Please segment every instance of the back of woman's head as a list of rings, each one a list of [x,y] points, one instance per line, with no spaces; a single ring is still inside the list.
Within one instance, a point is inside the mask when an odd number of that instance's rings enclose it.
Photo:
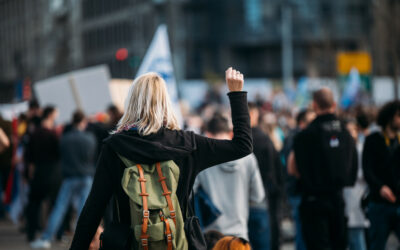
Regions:
[[[136,127],[140,135],[148,135],[156,132],[163,127],[174,130],[180,130],[179,126],[173,110],[172,106],[166,87],[165,81],[157,73],[148,73],[139,77],[135,80],[130,88],[125,104],[124,113],[117,126],[117,132],[132,127]]]
[[[242,238],[231,236],[225,236],[216,243],[213,249],[214,250],[251,250],[251,247],[248,241],[247,241]]]

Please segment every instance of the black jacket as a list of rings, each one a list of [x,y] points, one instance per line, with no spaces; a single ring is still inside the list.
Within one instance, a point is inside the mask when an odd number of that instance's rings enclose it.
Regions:
[[[391,144],[393,148],[391,151],[387,145],[384,138],[383,133],[377,132],[367,136],[364,146],[362,164],[363,162],[363,167],[364,175],[370,189],[370,197],[372,201],[388,203],[388,202],[380,196],[380,190],[383,185],[387,185],[397,197],[397,203],[400,203],[400,148],[397,139],[392,140]]]
[[[353,185],[357,176],[357,150],[353,139],[343,124],[338,119],[334,114],[325,114],[317,117],[306,129],[302,131],[295,137],[294,144],[294,149],[297,167],[300,175],[300,184],[303,194],[308,195],[324,195],[337,194],[341,191],[343,187]]]
[[[146,164],[151,164],[159,161],[174,160],[180,169],[180,176],[178,184],[177,195],[184,218],[185,218],[189,194],[192,188],[196,175],[201,171],[214,165],[244,157],[252,152],[252,141],[247,102],[246,92],[230,92],[229,96],[231,105],[234,136],[233,140],[216,140],[197,135],[192,132],[161,129],[156,133],[146,136],[140,136],[137,132],[132,130],[115,134],[105,140],[98,162],[92,189],[80,216],[78,222],[71,248],[72,250],[83,249],[87,250],[103,215],[105,209],[112,195],[116,196],[119,202],[121,222],[130,225],[129,201],[122,189],[121,184],[122,175],[125,167],[118,157],[117,153],[135,162]]]
[[[75,177],[79,177],[92,176],[95,171],[95,165],[94,158],[96,150],[96,142],[95,138],[92,133],[77,130],[76,128],[72,128],[71,130],[62,137],[60,142],[61,160],[61,165],[63,176],[64,178]]]
[[[263,132],[262,132],[260,128],[256,127],[252,128],[253,142],[253,152],[256,157],[260,171],[265,190],[269,197],[272,196],[277,196],[280,192],[280,188],[282,181],[281,166],[279,160],[279,154],[276,150],[269,136]]]
[[[297,196],[301,195],[301,189],[299,185],[299,180],[294,176],[288,174],[287,171],[287,161],[289,156],[293,149],[294,139],[296,136],[301,130],[300,128],[296,128],[292,130],[291,130],[285,140],[284,143],[283,149],[281,150],[281,154],[285,162],[285,175],[284,173],[286,184],[286,189],[288,196]]]

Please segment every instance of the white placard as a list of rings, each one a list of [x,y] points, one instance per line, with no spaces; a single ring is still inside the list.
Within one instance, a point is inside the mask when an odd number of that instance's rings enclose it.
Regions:
[[[74,71],[54,77],[39,81],[34,84],[34,90],[41,106],[54,105],[59,111],[59,117],[57,122],[61,123],[65,123],[69,122],[74,111],[80,109],[84,111],[86,115],[91,115],[99,112],[103,112],[112,102],[109,87],[110,76],[108,68],[106,65],[102,65],[75,71]]]

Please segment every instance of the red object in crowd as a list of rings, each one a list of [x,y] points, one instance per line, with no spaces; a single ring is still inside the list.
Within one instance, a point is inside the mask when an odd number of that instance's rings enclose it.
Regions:
[[[118,61],[122,61],[127,59],[128,55],[128,50],[125,48],[122,48],[118,49],[115,55],[115,56]]]
[[[97,114],[96,112],[95,119],[96,121],[101,123],[105,123],[107,120],[107,114],[106,114],[102,112],[98,112]]]
[[[24,82],[23,83],[23,100],[30,100],[32,95],[31,85],[31,81],[30,78],[25,78]]]

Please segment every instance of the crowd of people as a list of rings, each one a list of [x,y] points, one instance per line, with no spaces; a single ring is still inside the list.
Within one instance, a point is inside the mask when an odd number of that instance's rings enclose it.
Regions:
[[[0,119],[0,182],[3,200],[0,206],[0,216],[4,217],[17,202],[21,205],[15,220],[26,234],[32,248],[50,248],[52,241],[75,229],[75,216],[81,215],[71,249],[92,240],[91,249],[98,249],[101,226],[89,224],[102,218],[104,227],[111,225],[117,210],[119,219],[130,221],[129,212],[121,208],[115,209],[114,195],[117,206],[131,207],[121,186],[122,170],[112,174],[107,164],[118,161],[120,156],[149,165],[152,157],[160,161],[174,159],[185,179],[179,178],[179,186],[176,193],[184,219],[191,208],[197,216],[208,249],[279,249],[283,239],[281,224],[283,217],[291,217],[295,226],[295,245],[298,250],[342,249],[359,250],[383,250],[391,232],[400,238],[400,101],[392,101],[379,108],[355,107],[342,111],[336,105],[332,92],[326,87],[314,92],[309,108],[299,110],[277,110],[267,101],[247,102],[243,92],[229,93],[232,114],[224,105],[207,102],[196,109],[184,114],[184,130],[202,134],[201,139],[193,134],[175,135],[156,127],[128,126],[131,120],[141,116],[133,98],[129,110],[132,117],[122,113],[114,106],[110,106],[106,113],[89,116],[80,111],[75,111],[69,124],[56,126],[58,112],[55,106],[40,107],[34,100],[30,104],[28,112],[21,114],[15,123]],[[159,125],[173,131],[177,129],[176,120],[168,115]],[[147,143],[135,134],[140,134],[160,143]],[[16,198],[10,186],[21,187]],[[150,93],[138,92],[140,96],[149,97]],[[115,178],[119,187],[111,189]],[[86,239],[97,230],[95,238]],[[251,130],[246,131],[247,121]],[[247,104],[245,110],[239,105]],[[173,144],[176,148],[164,145]]]
[[[1,161],[1,188],[4,197],[0,205],[0,216],[4,218],[7,211],[13,220],[25,232],[32,247],[38,246],[37,233],[42,232],[40,238],[45,242],[44,247],[50,247],[50,241],[54,238],[61,240],[64,233],[73,229],[72,221],[73,211],[80,213],[89,193],[95,171],[95,163],[100,151],[100,146],[103,140],[109,135],[109,131],[114,128],[121,115],[117,108],[113,104],[109,107],[106,113],[88,117],[81,111],[75,111],[69,124],[57,125],[58,109],[53,106],[39,107],[38,101],[31,101],[27,112],[19,115],[18,120],[14,121],[8,121],[1,119],[1,133],[6,140],[2,140]]]

